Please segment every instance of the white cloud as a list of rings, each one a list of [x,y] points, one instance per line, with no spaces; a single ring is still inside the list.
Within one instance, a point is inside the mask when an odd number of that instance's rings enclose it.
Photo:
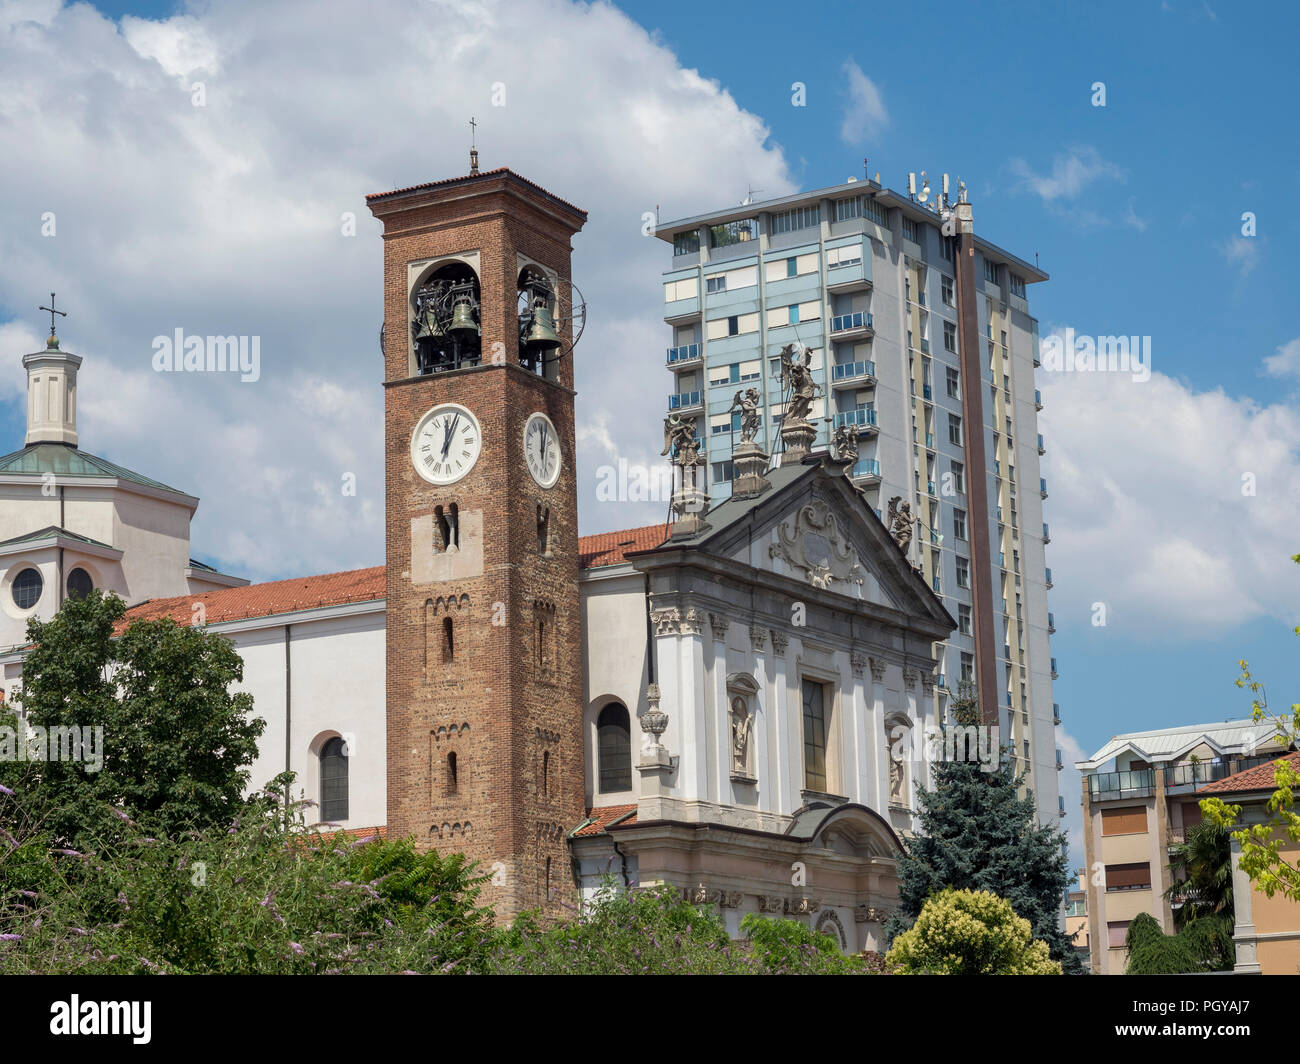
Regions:
[[[1181,634],[1213,634],[1261,617],[1279,618],[1293,624],[1300,599],[1300,569],[1291,562],[1300,521],[1300,412],[1292,407],[1230,396],[1221,390],[1199,391],[1158,371],[1142,384],[1129,374],[1098,372],[1043,372],[1039,378],[1045,409],[1039,418],[1049,449],[1043,467],[1052,493],[1044,513],[1054,532],[1047,559],[1054,572],[1053,602],[1058,616],[1089,617],[1093,602],[1107,604],[1108,626],[1130,638],[1161,639]],[[1167,357],[1158,347],[1151,353],[1156,367]]]
[[[466,172],[470,115],[476,116],[483,168],[507,165],[591,213],[575,241],[574,272],[589,304],[589,326],[575,353],[579,424],[606,426],[579,444],[580,519],[585,533],[661,519],[662,505],[594,502],[594,469],[615,454],[637,462],[656,458],[667,391],[659,274],[670,259],[665,243],[641,235],[641,214],[659,204],[664,221],[724,205],[751,183],[775,197],[796,187],[764,124],[612,6],[549,0],[375,0],[365,5],[292,0],[262,6],[221,0],[163,22],[109,20],[88,5],[0,2],[0,148],[14,164],[0,169],[1,313],[19,320],[0,329],[0,392],[21,410],[21,355],[44,341],[36,306],[54,288],[71,315],[59,325],[65,348],[85,357],[80,382],[82,446],[203,498],[193,529],[194,552],[254,578],[376,564],[383,554],[383,405],[378,337],[383,247],[363,195]],[[262,378],[256,385],[197,374],[154,374],[150,341],[179,327],[188,333],[261,336]],[[191,105],[190,80],[205,82],[206,107]],[[41,214],[56,213],[57,237],[41,237]],[[341,236],[342,213],[356,214],[357,236]],[[357,496],[342,495],[341,477],[356,474]],[[491,106],[496,82],[505,85],[506,107]]]
[[[867,138],[875,135],[889,123],[889,117],[878,87],[853,60],[849,58],[843,65],[842,69],[847,79],[848,100],[841,123],[841,138],[847,144],[858,146]]]
[[[1264,359],[1264,366],[1267,373],[1273,376],[1300,376],[1300,338],[1296,338],[1278,347],[1275,354]]]
[[[1238,235],[1221,245],[1220,250],[1229,265],[1237,268],[1242,277],[1249,275],[1259,262],[1259,245],[1258,238]]]
[[[1123,181],[1126,175],[1120,167],[1103,159],[1094,147],[1082,146],[1054,156],[1050,172],[1045,174],[1035,172],[1023,158],[1012,158],[1009,163],[1012,172],[1021,179],[1022,187],[1033,192],[1050,206],[1060,200],[1075,201],[1088,186],[1099,180]]]

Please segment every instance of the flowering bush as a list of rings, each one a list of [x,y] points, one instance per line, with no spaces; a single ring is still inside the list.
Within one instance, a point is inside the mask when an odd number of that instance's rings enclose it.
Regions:
[[[1017,916],[1008,902],[989,892],[947,889],[929,897],[911,929],[898,935],[885,959],[891,971],[901,974],[953,974],[1020,975],[1061,974],[1061,965],[1050,959],[1047,943],[1033,940],[1029,922]]]

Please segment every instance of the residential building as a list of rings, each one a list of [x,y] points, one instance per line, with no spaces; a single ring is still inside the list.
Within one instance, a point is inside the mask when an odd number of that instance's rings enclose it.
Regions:
[[[1067,890],[1065,900],[1065,933],[1072,943],[1085,970],[1090,969],[1090,943],[1087,904],[1087,869],[1077,869],[1076,873],[1078,882],[1077,889]]]
[[[1300,902],[1276,891],[1271,898],[1253,882],[1240,866],[1241,843],[1233,838],[1231,845],[1235,925],[1234,929],[1235,973],[1300,975]],[[1245,827],[1267,823],[1275,817],[1266,807],[1275,790],[1275,762],[1271,760],[1203,786],[1197,794],[1202,797],[1216,796],[1229,804],[1242,807],[1238,823]],[[1279,857],[1293,868],[1300,867],[1300,843],[1280,831],[1272,835],[1279,843]],[[1293,769],[1300,769],[1300,754],[1292,753],[1286,759]]]
[[[958,631],[937,647],[936,712],[943,718],[952,692],[962,681],[974,682],[986,724],[997,725],[1034,794],[1040,823],[1056,822],[1059,814],[1053,678],[1047,591],[1052,581],[1043,549],[1050,536],[1042,512],[1048,488],[1038,470],[1043,443],[1037,427],[1038,325],[1027,304],[1028,286],[1048,279],[1041,269],[974,234],[971,203],[921,194],[925,201],[852,177],[843,184],[664,222],[655,231],[673,250],[662,278],[669,338],[665,364],[673,375],[666,408],[696,419],[712,496],[720,500],[731,492],[733,446],[740,441],[736,394],[752,387],[758,392],[762,421],[757,440],[767,454],[779,455],[782,414],[781,351],[788,344],[802,345],[821,393],[810,414],[826,444],[841,425],[857,426],[858,440],[850,475],[878,516],[889,522],[891,499],[909,504],[915,524],[908,556],[959,623]]]
[[[1272,760],[1284,751],[1271,724],[1246,719],[1117,735],[1090,758],[1075,763],[1083,774],[1083,825],[1087,870],[1087,905],[1092,972],[1099,974],[1123,974],[1128,961],[1124,941],[1130,923],[1139,912],[1152,914],[1168,934],[1175,930],[1172,906],[1166,894],[1172,883],[1169,862],[1170,847],[1184,840],[1187,829],[1201,820],[1199,787]]]

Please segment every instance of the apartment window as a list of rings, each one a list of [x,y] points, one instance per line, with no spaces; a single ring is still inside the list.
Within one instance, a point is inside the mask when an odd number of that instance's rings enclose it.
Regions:
[[[826,764],[826,739],[827,735],[825,705],[825,687],[822,683],[805,678],[802,683],[804,760],[805,788],[825,793],[827,789]]]
[[[745,219],[709,227],[710,237],[710,246],[714,248],[720,248],[754,240],[757,233],[756,219]]]
[[[774,235],[817,226],[820,222],[819,206],[797,208],[783,212],[772,214],[770,234]]]
[[[1121,949],[1125,947],[1125,941],[1131,921],[1107,922],[1107,946],[1111,949]]]
[[[725,292],[727,287],[727,278],[725,274],[721,274],[706,278],[706,294],[715,294]]]
[[[946,350],[953,352],[957,352],[956,328],[955,324],[950,322],[943,322],[944,345]]]
[[[951,461],[950,465],[953,487],[954,491],[961,494],[965,494],[964,479],[964,464],[955,461]]]
[[[960,657],[960,668],[959,672],[960,682],[967,683],[973,682],[974,677],[973,660],[973,654],[966,652],[961,652]]]
[[[787,278],[795,278],[798,274],[798,261],[796,257],[791,257],[786,259],[786,274]]]
[[[723,462],[716,462],[711,464],[712,480],[715,483],[729,483],[733,478],[733,465],[732,461],[728,460]]]
[[[952,278],[941,276],[941,299],[944,304],[951,307],[955,307],[954,288],[954,282]]]
[[[919,225],[912,219],[904,217],[902,222],[903,234],[905,238],[915,243],[920,243],[919,234]]]
[[[1004,349],[1007,347],[1007,334],[1006,330],[1001,330],[1000,334],[1001,338],[1001,344]]]
[[[738,316],[729,316],[727,319],[728,336],[734,336],[739,334]]]
[[[958,556],[955,558],[956,568],[956,575],[957,587],[965,589],[970,589],[970,584],[969,563],[968,559]]]
[[[864,217],[882,226],[888,225],[886,208],[872,197],[862,197],[862,209]]]
[[[675,234],[673,240],[674,256],[678,256],[698,253],[700,249],[699,230],[695,230],[690,232]]]
[[[959,632],[963,635],[971,635],[972,631],[971,619],[972,615],[971,607],[967,605],[961,604],[958,608]]]
[[[959,383],[960,375],[958,370],[952,367],[945,367],[946,379],[946,389],[948,397],[956,399],[960,397]]]
[[[950,236],[946,236],[941,239],[941,255],[946,261],[953,262],[955,258],[955,238]]]
[[[1026,294],[1024,278],[1014,273],[1009,274],[1010,281],[1009,283],[1011,294],[1024,298]]]
[[[799,324],[799,306],[796,304],[788,306],[788,318],[789,324]]]
[[[834,201],[834,221],[839,222],[861,217],[862,213],[862,203],[863,197],[853,197]]]
[[[949,412],[948,417],[948,435],[950,444],[957,446],[963,446],[962,425],[962,420],[960,416]]]
[[[602,792],[613,792],[630,790],[632,785],[631,766],[630,721],[627,709],[621,703],[613,702],[601,709],[597,723],[597,742],[599,766],[599,787]]]
[[[998,280],[998,269],[997,264],[988,259],[984,259],[984,276],[987,282],[996,284]]]
[[[954,508],[953,515],[954,538],[964,540],[968,539],[967,530],[967,511]]]
[[[1106,809],[1102,811],[1102,836],[1134,834],[1144,834],[1148,831],[1147,815],[1144,807],[1118,809]]]
[[[1134,890],[1150,889],[1151,885],[1150,865],[1146,862],[1105,865],[1105,888],[1107,893]]]
[[[862,246],[857,243],[836,248],[829,248],[826,254],[827,266],[831,268],[862,264]]]

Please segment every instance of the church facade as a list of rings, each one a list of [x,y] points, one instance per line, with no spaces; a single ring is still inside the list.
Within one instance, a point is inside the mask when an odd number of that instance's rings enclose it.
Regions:
[[[831,453],[815,452],[795,395],[782,429],[783,453],[737,451],[738,491],[709,510],[694,489],[699,449],[692,424],[667,425],[665,450],[677,476],[671,523],[579,537],[575,459],[574,333],[582,314],[570,280],[571,243],[586,213],[506,169],[477,173],[368,197],[384,228],[386,565],[249,586],[188,559],[188,524],[198,500],[79,451],[75,428],[75,357],[51,348],[29,358],[28,446],[0,461],[7,506],[0,507],[0,597],[11,638],[1,656],[7,692],[19,694],[26,618],[52,615],[64,596],[98,586],[123,595],[134,619],[168,617],[226,634],[245,659],[244,684],[266,724],[252,783],[291,769],[324,823],[414,837],[423,845],[466,852],[492,877],[484,898],[505,916],[533,906],[554,910],[603,888],[668,883],[720,908],[733,933],[746,912],[795,916],[833,934],[846,951],[881,947],[881,924],[897,897],[896,855],[914,825],[914,793],[928,780],[924,738],[933,731],[934,645],[957,626]]]

